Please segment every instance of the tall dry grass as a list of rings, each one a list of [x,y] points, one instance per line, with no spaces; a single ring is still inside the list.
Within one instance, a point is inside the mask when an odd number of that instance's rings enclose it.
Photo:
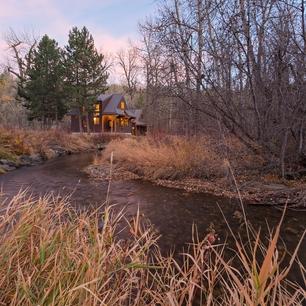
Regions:
[[[208,137],[196,138],[189,139],[181,137],[170,136],[161,140],[148,137],[142,138],[131,138],[118,141],[113,141],[107,146],[104,155],[107,159],[113,151],[114,153],[114,160],[117,165],[138,174],[155,179],[176,179],[188,177],[195,178],[208,178],[224,176],[226,172],[225,164],[221,154],[218,151],[217,145]]]
[[[180,136],[152,137],[143,137],[129,138],[121,140],[114,140],[109,143],[103,155],[102,162],[106,161],[113,151],[115,164],[119,167],[145,177],[153,179],[166,179],[173,180],[186,178],[207,179],[221,178],[228,175],[228,164],[227,160],[230,159],[232,165],[236,171],[242,174],[251,173],[254,169],[258,170],[263,166],[264,160],[261,156],[252,152],[237,140],[230,138],[220,141],[216,138],[208,136],[188,137],[190,138]]]
[[[94,212],[78,213],[69,207],[69,200],[48,196],[36,200],[21,192],[9,203],[3,202],[1,208],[0,231],[0,305],[169,305],[173,306],[186,305],[302,305],[305,295],[302,285],[292,284],[286,279],[289,267],[281,268],[277,247],[279,236],[279,226],[272,235],[267,246],[261,241],[259,233],[253,233],[253,240],[246,245],[236,240],[236,256],[240,263],[240,270],[224,257],[225,246],[214,245],[214,236],[211,234],[202,241],[195,238],[188,251],[183,256],[183,264],[179,264],[171,255],[163,257],[157,244],[158,238],[151,226],[144,226],[138,213],[132,221],[126,221],[122,212],[115,213],[113,207],[105,206],[102,214],[100,209]],[[129,236],[124,240],[119,239],[118,233],[125,223]],[[301,273],[305,278],[305,269],[301,264]],[[296,259],[294,254],[292,262]]]
[[[75,135],[59,130],[46,130],[42,131],[26,129],[12,129],[0,127],[0,159],[2,158],[15,161],[20,155],[27,155],[38,154],[47,159],[54,156],[56,150],[70,151],[73,152],[86,150],[94,147],[95,137],[87,134],[81,135]]]

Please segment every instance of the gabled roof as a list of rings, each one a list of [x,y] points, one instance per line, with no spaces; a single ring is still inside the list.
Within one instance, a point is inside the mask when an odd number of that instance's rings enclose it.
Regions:
[[[126,112],[128,115],[129,116],[134,118],[134,121],[136,125],[141,126],[146,126],[146,124],[143,120],[142,122],[142,110],[140,109],[134,109],[132,110],[127,110]]]
[[[112,115],[110,114],[120,115],[124,115],[124,111],[119,108],[118,107],[120,102],[123,101],[126,103],[126,102],[123,95],[121,94],[102,94],[98,96],[97,101],[102,102],[102,110],[103,114],[107,114]]]

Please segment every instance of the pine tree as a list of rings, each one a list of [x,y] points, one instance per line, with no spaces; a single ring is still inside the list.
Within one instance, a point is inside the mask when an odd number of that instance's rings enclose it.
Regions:
[[[106,65],[104,61],[104,56],[98,53],[95,47],[93,38],[86,27],[83,27],[80,31],[76,26],[70,31],[69,36],[68,44],[66,47],[65,57],[66,69],[66,83],[69,96],[70,106],[73,108],[77,108],[79,112],[79,121],[80,131],[83,132],[82,123],[82,119],[83,115],[86,115],[87,121],[87,132],[90,132],[89,114],[93,112],[94,105],[96,102],[97,95],[106,91],[106,89],[108,74]]]
[[[66,112],[66,107],[64,99],[63,80],[64,76],[63,55],[62,50],[58,47],[58,43],[54,40],[45,35],[42,38],[33,54],[33,60],[31,66],[27,72],[28,76],[28,79],[25,85],[25,95],[27,99],[26,106],[29,110],[29,120],[37,119],[40,120],[44,126],[50,126],[52,122],[60,120]]]

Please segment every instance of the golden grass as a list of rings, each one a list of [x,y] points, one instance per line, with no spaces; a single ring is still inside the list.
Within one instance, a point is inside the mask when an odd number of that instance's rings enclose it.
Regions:
[[[19,155],[27,155],[38,154],[47,159],[54,157],[56,148],[57,149],[74,152],[86,150],[94,147],[94,137],[86,134],[80,135],[76,135],[58,130],[48,130],[44,131],[20,129],[9,129],[0,127],[0,158],[8,159],[15,161]]]
[[[114,152],[114,160],[116,164],[125,168],[137,174],[154,179],[177,179],[186,177],[197,178],[203,178],[224,176],[226,172],[224,161],[218,152],[215,144],[208,138],[193,138],[189,139],[171,136],[162,140],[157,140],[149,137],[141,138],[131,138],[118,141],[112,141],[107,147],[104,154],[105,158],[109,157],[111,152]]]
[[[123,212],[115,213],[112,207],[105,206],[102,214],[100,210],[89,213],[76,213],[69,205],[69,200],[48,196],[35,200],[23,193],[19,193],[10,203],[3,202],[1,208],[0,231],[0,305],[169,305],[173,306],[184,305],[265,305],[302,305],[305,293],[303,288],[286,280],[289,267],[282,269],[277,249],[277,242],[279,238],[279,226],[271,236],[267,247],[261,242],[259,233],[254,233],[252,242],[246,244],[236,240],[236,253],[242,269],[238,269],[229,261],[224,259],[224,247],[211,244],[215,238],[211,234],[202,241],[195,239],[188,252],[184,254],[182,266],[172,256],[162,257],[157,242],[158,238],[151,226],[144,226],[138,213],[131,222],[125,221]],[[129,233],[128,239],[120,240],[116,233],[122,228],[124,221]],[[104,224],[103,229],[99,231],[98,226],[102,219]],[[301,266],[302,273],[305,278],[305,269]],[[296,258],[293,254],[292,261]]]
[[[138,137],[111,141],[107,146],[102,158],[102,162],[106,162],[113,151],[115,164],[119,167],[144,177],[155,180],[160,179],[174,180],[187,178],[204,179],[210,179],[226,177],[228,173],[227,161],[230,157],[231,163],[236,170],[243,172],[255,168],[259,169],[264,160],[261,157],[250,152],[247,148],[237,141],[229,139],[224,143],[218,142],[214,138],[207,136],[188,138],[180,136],[168,136],[160,139],[147,136],[149,137]]]

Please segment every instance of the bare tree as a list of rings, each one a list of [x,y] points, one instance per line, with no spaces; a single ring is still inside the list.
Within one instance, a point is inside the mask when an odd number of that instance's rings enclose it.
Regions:
[[[10,55],[6,68],[8,72],[17,77],[18,81],[18,92],[19,96],[23,97],[23,87],[26,80],[28,70],[32,62],[33,53],[35,48],[37,44],[38,39],[32,31],[32,33],[28,32],[16,33],[11,27],[5,35],[5,40],[7,44]]]
[[[144,42],[149,40],[159,52],[158,72],[147,68],[147,92],[152,91],[152,82],[148,82],[155,77],[155,90],[158,86],[158,99],[168,101],[172,114],[178,113],[182,110],[187,113],[181,123],[188,134],[207,129],[207,125],[217,121],[256,152],[259,148],[274,159],[279,158],[280,167],[283,177],[286,173],[285,164],[298,159],[305,154],[305,137],[304,126],[306,111],[305,52],[306,48],[305,29],[305,6],[303,0],[284,0],[280,1],[268,0],[220,0],[216,1],[208,0],[162,1],[159,12],[155,19],[141,25],[146,30],[142,32]],[[144,63],[152,62],[150,53],[143,52]],[[151,102],[160,109],[166,105],[157,106],[155,92]],[[155,121],[158,113],[155,109]]]
[[[130,45],[130,48],[126,50],[120,50],[117,54],[116,59],[117,57],[117,62],[123,73],[124,79],[125,89],[132,102],[138,89],[140,74],[139,56],[138,49],[134,46]]]

